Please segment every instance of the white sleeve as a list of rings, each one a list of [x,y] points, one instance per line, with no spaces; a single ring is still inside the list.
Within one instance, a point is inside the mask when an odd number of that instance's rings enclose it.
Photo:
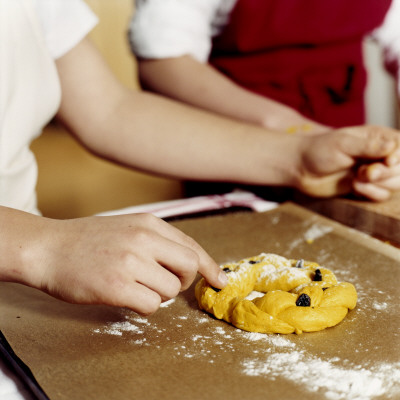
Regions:
[[[56,59],[65,54],[84,38],[93,28],[97,24],[98,20],[95,15],[83,0],[34,0],[35,5],[38,17],[42,27],[46,43],[52,57]]]
[[[373,32],[372,36],[384,50],[385,59],[386,65],[395,65],[397,70],[395,72],[398,79],[398,92],[400,95],[400,22],[400,0],[392,0],[392,3],[388,12],[382,25]]]
[[[136,0],[136,9],[130,24],[130,39],[132,52],[139,57],[146,58],[161,58],[176,57],[189,54],[201,62],[206,62],[210,53],[212,37],[215,32],[215,23],[222,23],[221,13],[226,7],[221,8],[221,4],[226,3],[230,4],[228,12],[236,1],[212,0]]]

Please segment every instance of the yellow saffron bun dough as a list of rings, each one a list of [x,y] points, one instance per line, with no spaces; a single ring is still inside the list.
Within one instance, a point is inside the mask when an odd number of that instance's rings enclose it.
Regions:
[[[338,282],[333,272],[314,262],[299,260],[287,259],[279,255],[263,253],[259,255],[220,266],[226,272],[229,279],[228,285],[221,290],[211,287],[202,277],[196,285],[195,294],[200,308],[215,316],[245,331],[265,333],[278,333],[283,334],[319,331],[339,324],[345,317],[349,311],[355,308],[357,301],[357,294],[354,286],[350,283]]]

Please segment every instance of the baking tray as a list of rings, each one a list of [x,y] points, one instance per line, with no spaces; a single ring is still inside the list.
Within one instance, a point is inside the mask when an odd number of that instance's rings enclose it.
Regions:
[[[99,306],[81,306],[64,303],[36,290],[15,284],[0,283],[0,327],[12,348],[29,368],[50,399],[203,399],[207,398],[254,399],[395,399],[400,397],[400,326],[398,289],[400,250],[291,203],[286,203],[267,213],[238,213],[178,221],[173,224],[192,236],[220,263],[236,260],[263,252],[277,253],[288,258],[302,258],[316,261],[334,271],[339,279],[353,283],[359,294],[358,306],[337,326],[320,332],[297,335],[271,335],[243,332],[199,310],[194,295],[193,286],[173,300],[165,303],[154,315],[145,318],[125,309]]]

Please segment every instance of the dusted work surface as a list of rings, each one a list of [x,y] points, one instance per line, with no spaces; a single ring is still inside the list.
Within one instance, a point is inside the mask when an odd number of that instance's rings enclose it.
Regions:
[[[299,202],[312,210],[350,226],[394,243],[398,248],[400,245],[400,191],[398,191],[388,200],[384,202],[376,202],[338,198],[321,200],[300,198]]]
[[[400,250],[291,204],[286,204],[266,213],[243,213],[181,221],[174,224],[198,240],[218,262],[223,263],[264,252],[277,253],[289,258],[303,258],[316,261],[334,271],[339,279],[355,284],[359,297],[359,304],[339,325],[321,332],[281,336],[243,332],[200,311],[195,300],[193,287],[162,307],[155,315],[145,318],[127,310],[106,307],[69,305],[53,299],[42,293],[17,285],[4,283],[0,284],[0,327],[16,353],[30,368],[38,381],[51,399],[203,399],[207,398],[252,399],[387,399],[400,397],[400,323],[398,287],[400,275]]]

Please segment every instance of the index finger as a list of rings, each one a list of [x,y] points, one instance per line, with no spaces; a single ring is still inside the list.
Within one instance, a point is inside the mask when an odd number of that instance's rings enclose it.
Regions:
[[[158,233],[166,238],[166,239],[174,241],[180,245],[186,247],[195,252],[198,258],[198,272],[213,286],[221,289],[226,286],[228,279],[226,275],[218,265],[202,247],[193,239],[177,228],[166,222],[160,219],[157,219],[158,228],[157,226]],[[185,274],[183,270],[177,266],[181,274]]]
[[[183,242],[182,244],[188,247],[192,250],[195,251],[199,258],[199,265],[198,272],[207,280],[210,285],[215,287],[221,289],[228,283],[228,279],[225,273],[221,269],[218,265],[202,247],[192,238],[186,235],[182,232],[178,230],[178,235],[185,235],[180,238]]]

